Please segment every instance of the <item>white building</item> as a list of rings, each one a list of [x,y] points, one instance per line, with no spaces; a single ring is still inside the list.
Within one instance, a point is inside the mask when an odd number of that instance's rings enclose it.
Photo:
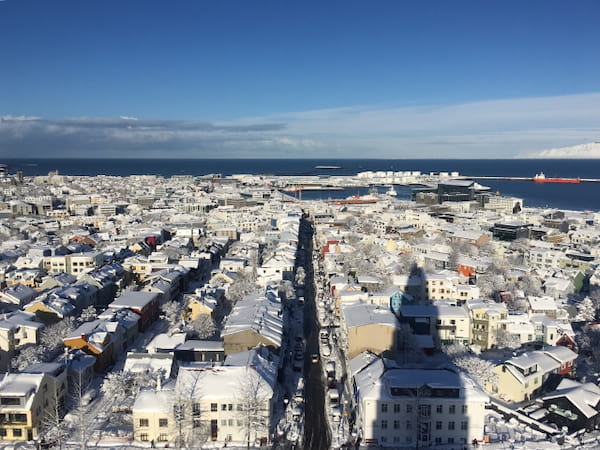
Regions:
[[[360,355],[349,363],[353,374],[353,384],[357,411],[356,426],[364,444],[385,447],[427,447],[435,445],[457,445],[464,446],[475,438],[482,439],[484,431],[485,404],[489,401],[489,397],[469,378],[449,370],[437,369],[405,369],[397,367],[385,367],[383,360],[379,359],[375,360],[365,367],[360,368],[360,361],[365,360],[364,355]]]

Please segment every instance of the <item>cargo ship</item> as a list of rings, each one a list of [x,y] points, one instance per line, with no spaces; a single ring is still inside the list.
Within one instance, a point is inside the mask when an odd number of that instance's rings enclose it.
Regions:
[[[560,183],[577,184],[581,182],[580,178],[552,178],[546,177],[544,173],[540,172],[534,176],[533,181],[539,183]]]

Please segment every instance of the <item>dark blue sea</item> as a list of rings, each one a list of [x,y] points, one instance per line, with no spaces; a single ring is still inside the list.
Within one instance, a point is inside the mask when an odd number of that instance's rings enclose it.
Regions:
[[[520,159],[500,159],[496,160],[482,159],[458,160],[438,159],[348,159],[342,160],[318,159],[35,159],[9,159],[0,162],[8,165],[11,173],[21,170],[26,176],[45,175],[54,170],[67,175],[101,175],[123,176],[144,174],[161,175],[167,177],[174,175],[239,174],[292,175],[352,175],[362,171],[373,170],[405,171],[416,170],[423,172],[457,171],[462,175],[531,177],[542,171],[549,177],[600,178],[600,160]],[[481,183],[504,195],[523,197],[525,206],[550,207],[567,209],[600,211],[600,183],[560,184],[541,184],[528,181],[486,181]],[[340,198],[350,195],[367,193],[367,189],[322,192],[304,192],[303,199]],[[397,186],[398,198],[410,198],[410,189]],[[316,166],[338,166],[340,169],[317,169]]]

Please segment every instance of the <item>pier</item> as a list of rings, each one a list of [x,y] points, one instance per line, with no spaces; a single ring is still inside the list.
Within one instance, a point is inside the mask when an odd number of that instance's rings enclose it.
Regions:
[[[451,174],[416,174],[409,176],[397,177],[389,174],[381,175],[374,173],[367,176],[363,174],[330,176],[326,177],[296,176],[276,176],[270,177],[274,185],[287,192],[322,191],[358,188],[367,188],[371,186],[394,186],[434,185],[454,180],[493,181],[523,181],[544,184],[566,183],[570,184],[589,183],[600,183],[600,178],[571,178],[536,176],[527,177],[511,176],[467,175]]]
[[[490,180],[513,181],[535,181],[535,177],[521,177],[499,176],[468,176],[464,175],[462,176],[456,177],[453,179],[476,180]],[[593,182],[595,183],[600,182],[600,179],[592,178],[576,178],[581,182]],[[557,177],[552,177],[555,179],[561,179],[563,178]]]

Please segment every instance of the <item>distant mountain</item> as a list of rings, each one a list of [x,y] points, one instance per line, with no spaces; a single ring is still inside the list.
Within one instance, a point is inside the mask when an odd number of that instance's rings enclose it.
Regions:
[[[577,159],[591,159],[600,158],[600,142],[593,142],[574,146],[545,150],[524,156],[527,158],[554,158]]]

